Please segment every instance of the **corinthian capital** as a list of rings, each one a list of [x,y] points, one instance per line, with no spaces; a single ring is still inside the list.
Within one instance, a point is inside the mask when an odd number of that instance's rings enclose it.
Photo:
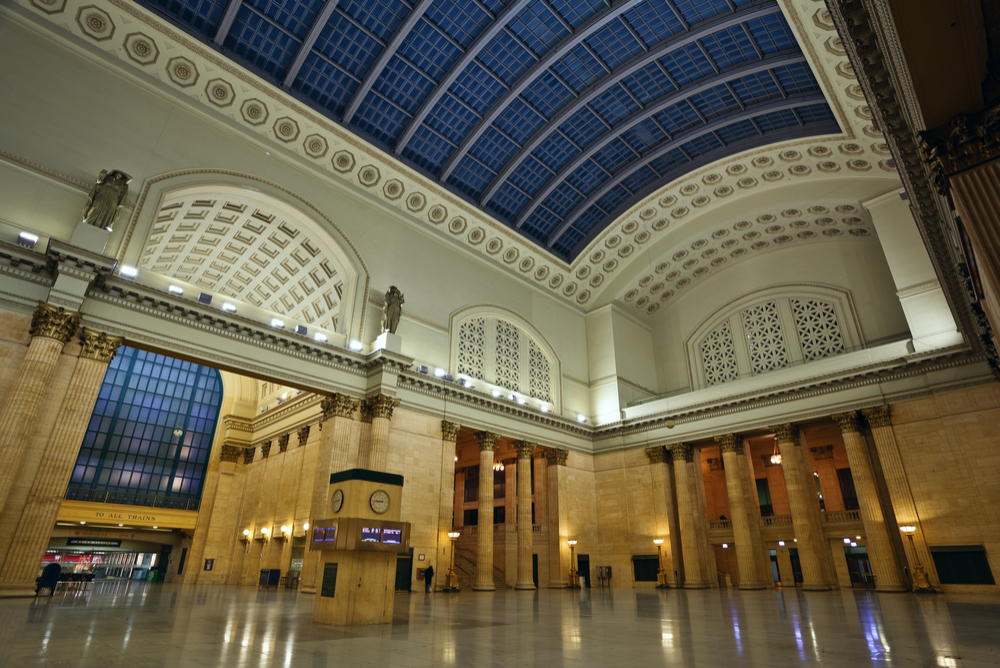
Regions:
[[[80,358],[92,359],[105,364],[109,364],[124,341],[124,337],[110,336],[103,332],[96,332],[84,327],[81,331],[80,337],[82,348]]]
[[[522,440],[516,443],[517,457],[519,459],[530,459],[534,450],[538,445],[532,442]]]
[[[778,443],[791,443],[797,446],[800,445],[798,428],[794,425],[790,423],[786,423],[769,427],[775,434]]]
[[[442,421],[441,425],[442,435],[442,440],[453,442],[457,441],[458,433],[460,429],[460,425],[446,421]]]
[[[667,453],[663,446],[653,446],[645,449],[645,453],[648,459],[650,464],[662,463],[667,461]]]
[[[861,410],[871,428],[874,429],[890,426],[890,410],[888,404]]]
[[[860,431],[859,426],[859,419],[856,411],[847,412],[831,415],[831,417],[838,425],[843,434],[852,433],[857,433]]]
[[[370,412],[372,418],[378,418],[391,420],[394,408],[399,405],[399,400],[394,398],[379,394],[367,400]]]
[[[676,462],[684,462],[689,463],[693,461],[692,447],[683,443],[678,443],[666,446],[667,450],[671,452],[673,460]]]
[[[499,434],[483,431],[475,434],[475,437],[479,445],[480,451],[491,451],[495,450],[496,445],[500,437]]]
[[[544,451],[548,466],[566,466],[568,455],[568,450],[550,448],[546,448]]]
[[[298,429],[297,433],[298,437],[298,444],[300,448],[306,445],[310,432],[310,425],[304,425]]]
[[[742,440],[736,434],[726,434],[724,435],[719,435],[714,437],[716,442],[719,444],[722,453],[731,453],[742,454],[744,453]]]
[[[323,421],[331,419],[335,417],[346,418],[353,418],[358,403],[350,397],[338,393],[331,396],[325,397],[321,400],[321,408]]]
[[[56,307],[44,302],[40,302],[33,313],[29,332],[32,337],[43,337],[57,339],[64,344],[68,343],[76,331],[82,317],[80,313],[67,311],[62,307]]]
[[[286,434],[279,436],[278,441],[279,449],[279,453],[283,453],[286,452],[289,442],[290,434]]]

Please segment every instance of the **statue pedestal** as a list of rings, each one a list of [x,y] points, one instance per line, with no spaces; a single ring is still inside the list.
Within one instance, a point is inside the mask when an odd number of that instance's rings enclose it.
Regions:
[[[70,245],[92,252],[103,254],[111,232],[80,221],[76,227],[70,241]]]
[[[401,354],[401,345],[402,341],[400,336],[389,332],[384,332],[374,341],[373,350],[379,350],[384,349],[390,352]]]

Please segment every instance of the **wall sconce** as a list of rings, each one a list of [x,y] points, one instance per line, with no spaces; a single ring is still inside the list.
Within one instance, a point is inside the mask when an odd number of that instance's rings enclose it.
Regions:
[[[244,542],[246,551],[249,549],[250,539],[250,530],[245,528],[240,539]]]
[[[280,526],[280,535],[277,537],[279,540],[286,541],[290,538],[289,533],[289,528],[285,525]]]
[[[266,527],[262,527],[260,531],[261,531],[261,536],[259,540],[266,544],[267,543],[269,538],[268,535],[268,530]]]

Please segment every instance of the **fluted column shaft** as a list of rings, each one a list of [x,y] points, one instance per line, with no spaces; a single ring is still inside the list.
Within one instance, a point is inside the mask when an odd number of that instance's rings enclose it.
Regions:
[[[754,472],[748,444],[744,442],[738,454],[737,462],[744,489],[744,500],[753,549],[756,556],[755,565],[758,575],[758,580],[765,584],[768,588],[774,588],[774,582],[769,554],[765,547],[761,531],[761,516]]]
[[[0,510],[4,507],[18,471],[23,453],[61,353],[65,345],[73,336],[81,318],[80,314],[71,312],[40,302],[33,314],[30,329],[31,339],[15,379],[0,413]]]
[[[667,585],[671,587],[682,587],[680,559],[681,546],[679,528],[677,524],[677,514],[674,505],[673,490],[667,458],[669,455],[661,445],[645,449],[650,463],[653,497],[653,508],[656,521],[656,537],[664,540],[662,547],[662,567],[664,571]]]
[[[449,550],[454,550],[454,544],[447,534],[453,530],[453,516],[455,512],[456,472],[455,463],[457,439],[460,425],[443,420],[441,424],[442,438],[441,485],[439,502],[437,562],[434,566],[435,572],[439,574],[435,579],[434,590],[439,591],[448,586],[447,573],[451,561]]]
[[[387,467],[389,431],[390,423],[394,409],[399,401],[381,394],[369,399],[372,418],[371,437],[367,463],[359,461],[359,467],[375,471],[385,471]]]
[[[700,514],[700,507],[696,497],[697,492],[696,481],[691,478],[689,465],[692,461],[692,454],[690,446],[683,444],[675,444],[668,447],[672,455],[674,463],[674,474],[677,493],[678,517],[681,536],[681,548],[684,570],[684,588],[706,588],[708,584],[703,568],[703,556],[696,523],[704,521]]]
[[[565,588],[569,586],[570,550],[567,541],[569,537],[569,518],[567,496],[568,486],[566,467],[569,451],[560,449],[546,449],[544,452],[547,464],[546,471],[549,535],[549,565],[550,577],[549,588]]]
[[[868,555],[875,577],[876,589],[880,591],[906,591],[907,587],[901,581],[878,496],[876,483],[864,440],[859,428],[859,421],[856,411],[832,416],[841,429],[854,485],[858,496],[859,510],[865,531]]]
[[[533,528],[531,508],[532,504],[531,479],[532,453],[537,444],[521,441],[517,446],[517,539],[518,543],[517,578],[515,589],[535,589],[532,560],[533,548]]]
[[[84,329],[82,333],[82,351],[69,382],[65,396],[46,446],[42,462],[34,480],[0,574],[0,595],[30,595],[34,593],[35,578],[46,548],[82,442],[108,366],[122,339]]]
[[[480,472],[478,496],[477,558],[476,579],[473,589],[479,591],[495,591],[493,576],[493,525],[494,479],[493,465],[494,461],[494,451],[500,436],[489,432],[478,432],[476,436],[480,449]]]
[[[739,459],[743,451],[743,442],[733,433],[715,437],[722,452],[731,520],[733,528],[739,572],[739,589],[762,589],[766,586],[759,578],[759,572],[756,565],[757,559],[751,534],[740,467],[742,463]]]
[[[882,470],[885,478],[896,521],[899,526],[913,525],[916,529],[913,538],[912,548],[908,541],[903,541],[909,564],[911,573],[916,562],[915,557],[921,563],[930,582],[935,588],[939,588],[939,579],[921,527],[921,523],[915,504],[889,417],[889,406],[880,406],[862,411],[871,429]]]
[[[802,570],[804,590],[825,590],[830,589],[823,560],[826,556],[819,550],[823,543],[822,527],[820,522],[818,500],[811,474],[808,470],[806,455],[801,447],[797,428],[789,423],[771,428],[775,431],[782,460],[782,466],[795,536],[797,549]]]

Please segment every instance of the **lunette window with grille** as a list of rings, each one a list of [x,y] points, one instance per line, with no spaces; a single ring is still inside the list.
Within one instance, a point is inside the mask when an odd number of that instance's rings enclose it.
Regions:
[[[483,315],[468,320],[459,326],[457,353],[457,370],[459,374],[484,381],[545,402],[555,402],[552,381],[553,364],[540,345],[520,326],[504,319]]]
[[[700,376],[703,384],[711,386],[804,362],[822,359],[847,351],[841,316],[833,302],[810,297],[783,297],[763,301],[733,312],[705,335],[697,345],[701,365]]]
[[[197,364],[123,346],[108,367],[70,482],[70,492],[84,499],[87,490],[100,490],[161,498],[198,499],[201,495],[222,397],[222,382],[218,371]]]

